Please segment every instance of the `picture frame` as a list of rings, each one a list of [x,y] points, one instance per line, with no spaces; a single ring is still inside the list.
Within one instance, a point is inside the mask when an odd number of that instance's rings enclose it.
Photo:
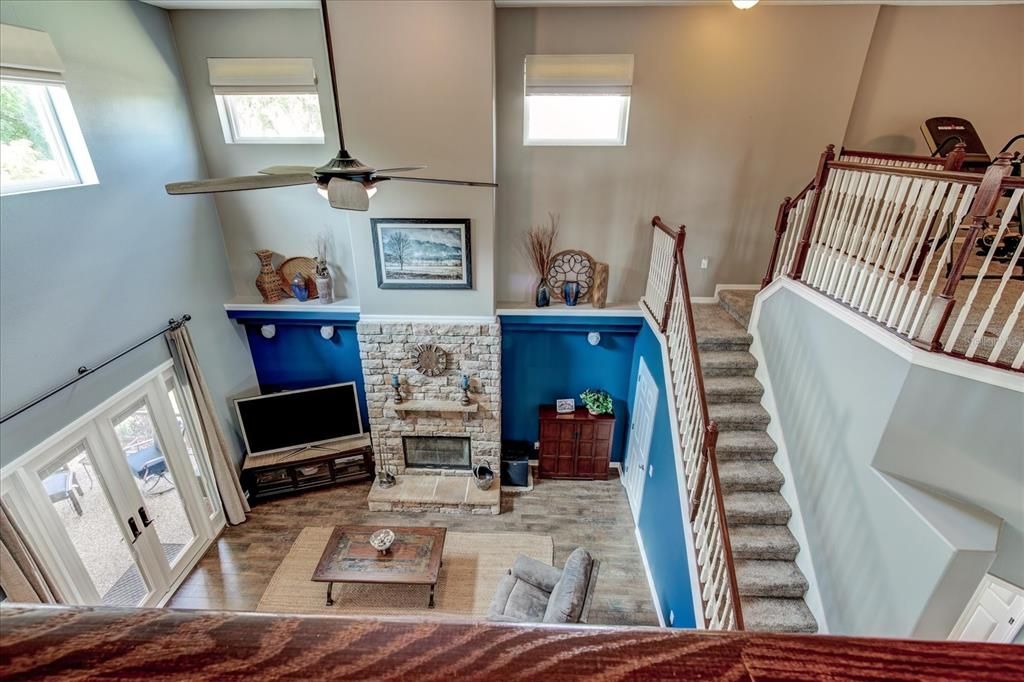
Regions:
[[[571,398],[566,399],[556,399],[556,412],[562,414],[571,413],[576,410],[575,399]]]
[[[378,288],[383,289],[472,289],[472,256],[470,219],[448,218],[372,218],[371,228]]]

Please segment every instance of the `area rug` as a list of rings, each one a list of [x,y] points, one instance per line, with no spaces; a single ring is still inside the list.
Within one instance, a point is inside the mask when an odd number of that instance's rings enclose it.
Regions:
[[[550,536],[519,533],[481,533],[447,532],[441,568],[436,588],[434,609],[428,609],[429,585],[407,585],[334,584],[334,606],[325,606],[327,584],[310,580],[333,529],[329,527],[306,527],[301,532],[271,579],[256,608],[260,612],[349,615],[353,614],[391,616],[400,615],[474,617],[484,617],[498,583],[519,553],[550,564],[553,558],[553,543]]]

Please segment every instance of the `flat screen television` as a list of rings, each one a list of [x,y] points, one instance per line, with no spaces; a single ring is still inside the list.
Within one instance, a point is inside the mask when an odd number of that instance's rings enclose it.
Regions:
[[[312,446],[362,434],[363,430],[358,398],[354,381],[312,388],[274,393],[236,400],[235,405],[247,451],[252,456]]]

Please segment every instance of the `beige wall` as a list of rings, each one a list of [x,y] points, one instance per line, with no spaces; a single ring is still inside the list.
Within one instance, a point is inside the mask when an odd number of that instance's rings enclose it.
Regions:
[[[428,177],[494,181],[494,8],[491,2],[438,1],[359,2],[335,0],[329,5],[345,136],[349,151],[363,162],[378,168],[409,165],[428,165],[419,175]],[[494,291],[494,189],[396,183],[382,185],[367,213],[347,213],[353,247],[362,314],[492,315]],[[405,218],[470,218],[475,289],[454,291],[378,290],[370,234],[370,217]]]
[[[731,7],[678,6],[674,7],[503,9],[497,12],[498,206],[499,239],[497,248],[498,300],[529,300],[536,282],[519,250],[523,232],[551,211],[561,214],[562,248],[580,248],[611,264],[609,300],[637,301],[644,287],[651,239],[650,218],[657,213],[670,222],[688,224],[687,259],[693,295],[711,295],[715,284],[759,282],[770,248],[775,213],[783,196],[799,191],[811,177],[819,154],[828,143],[839,143],[845,131],[877,11],[877,6],[768,6],[742,13]],[[523,147],[522,142],[522,72],[524,55],[531,53],[635,53],[635,72],[627,147]],[[710,258],[709,270],[698,269],[701,256]]]
[[[928,7],[882,6],[844,142],[849,147],[901,153],[929,153],[919,127],[924,120],[933,116],[952,115],[972,120],[990,154],[994,155],[1011,136],[1024,131],[1024,6],[1006,6]]]
[[[329,73],[319,10],[292,10],[226,11],[194,10],[169,13],[199,135],[211,177],[253,174],[268,165],[287,164],[320,166],[335,155],[338,146]],[[331,239],[330,260],[336,298],[357,303],[355,272],[347,223],[343,212],[331,208],[310,186],[302,186],[213,195],[223,228],[235,295],[260,298],[254,284],[260,267],[253,251],[264,248],[276,251],[275,266],[285,257],[315,255],[315,238],[322,233]],[[209,57],[245,58],[250,57],[311,57],[317,76],[325,139],[323,145],[261,144],[225,144],[206,63]]]

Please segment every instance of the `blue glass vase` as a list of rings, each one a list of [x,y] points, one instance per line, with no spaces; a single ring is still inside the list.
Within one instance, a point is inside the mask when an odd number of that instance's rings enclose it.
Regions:
[[[296,299],[301,302],[305,302],[308,298],[308,290],[305,279],[301,273],[296,273],[290,283],[291,290]]]
[[[563,286],[563,294],[565,302],[567,306],[575,306],[578,302],[580,291],[580,286],[578,282],[565,282]]]
[[[550,290],[545,280],[541,280],[537,287],[535,295],[535,307],[546,307],[550,305]]]

